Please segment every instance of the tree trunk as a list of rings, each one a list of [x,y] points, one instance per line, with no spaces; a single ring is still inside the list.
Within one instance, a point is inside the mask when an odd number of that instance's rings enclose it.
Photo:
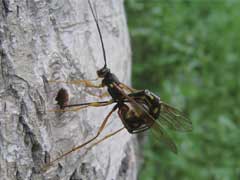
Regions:
[[[81,79],[96,79],[96,71],[103,66],[104,62],[99,36],[87,0],[35,0],[17,1],[3,0],[0,3],[0,80],[0,180],[43,180],[47,179],[86,180],[127,179],[132,180],[136,179],[136,163],[133,137],[125,130],[90,149],[84,148],[65,157],[51,167],[45,172],[40,171],[41,167],[50,159],[54,159],[63,153],[93,137],[103,120],[111,109],[112,105],[105,107],[95,107],[73,112],[51,112],[48,110],[57,109],[55,98],[61,88],[67,89],[70,104],[105,100],[110,98],[99,99],[87,93],[100,93],[107,90],[90,89],[80,85],[61,83],[50,83],[49,80],[60,80],[65,81]],[[115,1],[111,0],[92,1],[98,16],[106,51],[108,66],[119,78],[122,82],[129,83],[131,64],[130,58],[131,54],[125,14],[122,0]],[[123,126],[118,116],[114,113],[100,138],[111,132],[115,131]]]

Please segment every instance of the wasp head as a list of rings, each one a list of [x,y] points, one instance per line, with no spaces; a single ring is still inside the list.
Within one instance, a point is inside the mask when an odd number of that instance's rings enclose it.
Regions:
[[[102,78],[106,76],[110,71],[110,69],[104,66],[104,67],[97,71],[97,75]]]

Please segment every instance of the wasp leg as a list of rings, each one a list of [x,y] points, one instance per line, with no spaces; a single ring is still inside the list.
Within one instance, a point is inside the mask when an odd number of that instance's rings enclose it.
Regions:
[[[111,104],[114,103],[114,100],[112,99],[108,101],[96,102],[85,103],[79,104],[72,104],[64,106],[62,107],[66,108],[70,108],[71,109],[56,109],[50,110],[47,112],[71,112],[78,111],[85,108],[90,107],[97,107],[106,106]],[[78,107],[76,108],[71,108],[72,107]]]
[[[110,96],[111,95],[107,92],[105,92],[101,94],[95,94],[91,92],[87,91],[85,92],[90,95],[95,97],[102,98]]]
[[[107,122],[109,119],[109,118],[112,114],[117,108],[117,106],[114,106],[113,108],[108,114],[105,118],[98,130],[96,135],[94,137],[80,145],[76,147],[75,147],[69,151],[66,152],[61,155],[55,159],[51,161],[45,166],[41,169],[44,171],[48,169],[49,167],[53,165],[53,163],[58,161],[64,157],[70,154],[71,153],[81,149],[81,148],[85,146],[97,138],[101,133],[105,127]]]
[[[96,81],[96,80],[89,81],[91,80],[76,80],[66,81],[52,80],[47,81],[50,83],[63,83],[70,84],[74,84],[78,85],[83,84],[87,87],[97,88],[101,88],[104,86],[101,84],[97,85],[92,82],[93,81]]]
[[[137,90],[128,86],[123,83],[120,83],[120,87],[132,93],[137,91]]]
[[[107,135],[101,139],[94,143],[89,147],[87,148],[90,149],[94,146],[109,138],[118,133],[124,129],[126,128],[123,128],[125,127],[121,128],[114,132]]]

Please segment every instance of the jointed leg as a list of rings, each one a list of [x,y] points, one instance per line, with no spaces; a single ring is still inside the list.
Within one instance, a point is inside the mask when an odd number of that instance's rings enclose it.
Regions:
[[[80,149],[94,140],[98,137],[103,130],[106,125],[106,124],[109,119],[109,118],[112,114],[117,108],[117,106],[114,106],[113,108],[108,114],[105,118],[100,127],[98,130],[97,134],[92,138],[84,143],[76,147],[75,147],[69,151],[68,151],[64,153],[60,156],[50,162],[44,167],[43,166],[43,170],[45,170],[49,167],[55,162],[58,161],[69,154]]]
[[[123,127],[118,130],[114,132],[107,135],[101,139],[94,143],[89,147],[87,148],[89,149],[96,145],[109,138],[118,133],[124,129],[126,128]]]
[[[97,88],[101,88],[103,87],[102,84],[97,85],[92,82],[93,81],[85,80],[74,80],[68,81],[54,80],[50,80],[47,82],[52,83],[62,83],[73,84],[80,85],[78,84],[83,84],[87,87]]]
[[[72,104],[64,106],[64,108],[69,108],[67,109],[58,109],[50,110],[47,112],[65,112],[78,111],[85,108],[90,107],[97,107],[106,106],[111,104],[115,102],[112,99],[108,101],[96,102],[85,103],[79,104]],[[76,108],[72,108],[71,110],[71,107],[78,107]]]
[[[107,92],[105,92],[101,94],[95,94],[89,91],[86,91],[86,93],[90,95],[95,97],[102,98],[110,96],[111,95]]]
[[[96,81],[97,79],[95,80],[90,80],[92,81],[87,80],[78,80],[66,81],[50,80],[47,82],[52,83],[62,83],[73,84],[80,85],[78,84],[83,84],[87,87],[94,88],[103,88],[103,85],[101,84],[97,85],[92,82],[93,81]],[[101,98],[109,96],[111,96],[107,93],[109,92],[106,92],[102,94],[98,95],[98,94],[91,93],[93,92],[85,91],[89,94],[93,96]]]

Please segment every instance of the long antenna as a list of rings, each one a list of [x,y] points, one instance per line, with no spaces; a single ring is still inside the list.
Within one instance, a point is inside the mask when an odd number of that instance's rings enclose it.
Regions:
[[[106,55],[104,45],[102,36],[98,22],[93,10],[92,4],[91,4],[90,0],[88,0],[88,3],[90,7],[92,14],[94,18],[94,20],[96,24],[100,39],[103,53],[104,62],[104,64],[105,62],[104,67],[107,67],[106,59]]]

